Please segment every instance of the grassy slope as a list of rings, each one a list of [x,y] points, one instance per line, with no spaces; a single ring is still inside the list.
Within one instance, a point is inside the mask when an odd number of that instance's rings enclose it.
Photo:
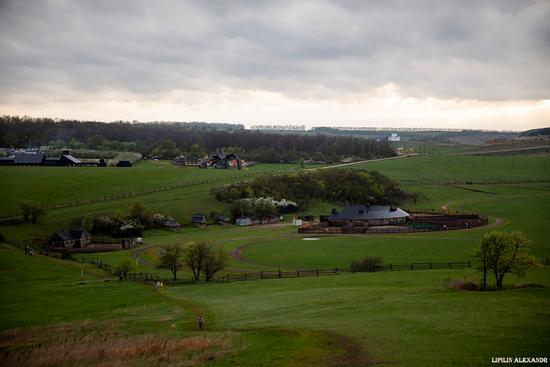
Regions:
[[[461,156],[437,153],[433,155],[422,155],[401,159],[373,162],[357,165],[352,167],[359,168],[374,169],[395,179],[402,180],[431,181],[476,181],[489,180],[493,181],[500,180],[510,181],[519,180],[550,180],[550,156],[544,155],[533,156],[529,155],[509,156]]]
[[[282,164],[261,164],[242,170],[199,169],[195,167],[177,167],[160,162],[148,162],[129,168],[105,167],[0,167],[0,176],[3,182],[0,186],[0,196],[4,198],[0,209],[2,213],[16,210],[21,200],[31,200],[40,204],[92,199],[124,192],[129,192],[203,179],[217,179],[238,176],[248,172],[267,172],[279,170],[296,168],[296,165]]]
[[[281,280],[267,280],[169,289],[169,293],[176,297],[190,298],[215,311],[216,325],[226,329],[252,329],[277,327],[331,331],[355,337],[360,340],[373,360],[385,365],[421,366],[488,365],[492,356],[511,355],[546,355],[550,337],[545,331],[550,325],[550,289],[522,289],[497,292],[476,293],[447,290],[440,285],[444,276],[451,276],[461,278],[468,275],[467,271],[434,271],[384,273]],[[549,268],[530,275],[530,280],[550,285]]]
[[[121,357],[121,361],[103,360],[96,355],[83,362],[78,355],[67,355],[74,361],[63,365],[93,366],[100,362],[107,362],[118,365],[162,366],[170,362],[170,366],[216,365],[221,366],[252,365],[286,366],[323,365],[322,358],[328,355],[341,353],[342,346],[330,346],[326,333],[307,330],[266,329],[234,331],[217,331],[207,311],[185,300],[175,299],[154,291],[152,285],[147,286],[137,282],[102,281],[106,277],[94,267],[38,256],[25,256],[22,251],[0,244],[0,275],[3,279],[0,288],[4,302],[0,302],[0,359],[8,349],[12,355],[20,352],[24,362],[29,356],[25,353],[59,353],[58,345],[69,342],[72,348],[94,349],[110,358]],[[171,355],[163,355],[162,346],[151,354],[141,355],[133,347],[143,342],[142,337],[146,337],[145,342],[150,343],[155,340],[169,343],[188,338],[192,341],[210,341],[215,349],[211,351],[194,349],[177,360]],[[206,314],[207,331],[198,333],[195,329],[195,313]],[[57,366],[60,361],[58,356],[32,356],[35,364],[54,360]],[[79,286],[80,268],[84,268],[86,284]],[[110,349],[108,344],[113,344],[122,349],[118,352]],[[147,335],[152,335],[153,340],[148,340]],[[31,326],[42,328],[27,329]],[[218,355],[212,360],[211,355]],[[20,329],[7,331],[16,327]]]
[[[247,348],[219,365],[318,365],[326,355],[327,331],[357,338],[375,361],[417,366],[430,365],[470,365],[489,364],[491,356],[514,355],[544,355],[550,340],[546,331],[550,325],[550,295],[547,289],[519,289],[500,292],[474,293],[445,290],[440,284],[444,276],[459,278],[472,275],[469,270],[436,270],[265,281],[256,281],[228,284],[213,284],[168,289],[168,294],[180,300],[183,305],[191,299],[205,308],[210,326],[216,329],[244,331]],[[258,250],[258,259],[265,259],[267,265],[274,266],[283,258],[287,266],[308,267],[322,262],[328,264],[362,253],[363,239],[348,236],[335,240],[335,245],[313,249],[302,248],[302,242],[286,239],[295,236],[292,228],[266,229],[259,228],[251,229],[211,227],[206,230],[186,229],[178,234],[162,231],[152,231],[146,234],[146,243],[163,244],[179,240],[208,239],[228,249],[244,244],[255,244],[244,253],[251,257]],[[543,184],[535,185],[515,185],[479,186],[483,190],[499,193],[487,194],[436,186],[408,186],[412,190],[425,193],[429,197],[416,205],[422,207],[435,207],[450,203],[451,208],[476,210],[505,219],[505,228],[521,228],[534,240],[533,248],[538,255],[548,254],[547,231],[544,220],[548,211],[548,186]],[[447,232],[458,240],[437,238],[441,233],[421,235],[421,239],[411,241],[412,236],[376,237],[368,245],[385,252],[384,257],[402,260],[416,257],[461,255],[471,248],[485,229],[465,232]],[[438,157],[438,163],[426,168],[424,157],[366,164],[398,179],[430,179],[437,180],[459,177],[475,180],[481,174],[475,172],[476,157],[467,157],[461,166],[453,167],[450,161],[453,157]],[[536,171],[545,161],[532,161],[526,157],[513,157],[522,159],[521,172],[510,172],[499,169],[490,174],[482,175],[483,179],[519,179],[546,178],[547,174]],[[17,293],[3,290],[16,280],[8,278],[1,289],[25,309],[27,303],[37,308],[23,288]],[[69,303],[74,305],[74,319],[96,316],[78,301],[77,293],[66,293]],[[550,286],[550,271],[546,268],[532,273],[526,280]],[[195,201],[181,201],[185,209],[207,200],[208,190],[194,192]],[[51,223],[60,223],[75,212],[60,210]],[[231,265],[236,268],[259,268],[253,265],[233,261]],[[42,282],[27,290],[41,294]],[[162,205],[174,202],[174,195],[167,195]],[[40,321],[40,316],[30,316],[29,324]],[[356,253],[343,251],[342,246],[358,249]],[[326,246],[324,242],[305,243],[308,246]],[[66,283],[60,282],[53,291],[64,289]],[[16,309],[10,308],[2,314],[18,313]],[[97,317],[107,317],[99,307]],[[157,198],[153,197],[150,204],[158,206]],[[13,228],[13,234],[17,235],[21,228]],[[116,254],[100,255],[113,259]],[[52,304],[45,294],[45,305]],[[86,316],[78,316],[80,307]],[[145,310],[140,314],[145,317],[149,311]],[[116,289],[111,296],[116,299]],[[49,315],[46,322],[54,320]],[[18,316],[21,323],[25,317]]]

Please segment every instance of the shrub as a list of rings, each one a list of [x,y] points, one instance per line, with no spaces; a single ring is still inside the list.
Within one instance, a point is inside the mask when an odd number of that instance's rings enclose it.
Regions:
[[[351,263],[350,270],[353,272],[374,272],[378,270],[383,266],[383,262],[381,257],[373,256],[369,256],[359,261],[354,261]]]
[[[446,279],[445,282],[446,287],[455,289],[471,291],[475,291],[479,290],[479,288],[478,284],[470,280],[464,279]]]

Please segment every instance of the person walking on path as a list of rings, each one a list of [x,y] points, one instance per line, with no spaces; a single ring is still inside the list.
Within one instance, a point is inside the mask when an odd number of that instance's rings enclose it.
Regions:
[[[202,330],[204,319],[205,318],[201,315],[200,314],[197,318],[198,326],[199,330]]]

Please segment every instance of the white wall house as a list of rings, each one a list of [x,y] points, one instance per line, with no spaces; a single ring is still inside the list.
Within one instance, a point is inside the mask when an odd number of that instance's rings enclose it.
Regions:
[[[388,137],[388,141],[395,142],[399,142],[400,140],[400,136],[396,133],[390,133],[392,134]]]

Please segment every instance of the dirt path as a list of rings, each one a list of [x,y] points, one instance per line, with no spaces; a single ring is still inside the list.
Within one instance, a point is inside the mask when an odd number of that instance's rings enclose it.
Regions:
[[[418,153],[410,153],[412,154],[401,155],[392,157],[367,160],[360,161],[340,164],[327,166],[318,168],[314,168],[306,169],[306,171],[320,170],[324,169],[328,169],[339,168],[348,166],[361,164],[379,161],[398,159],[410,157],[418,155]]]

